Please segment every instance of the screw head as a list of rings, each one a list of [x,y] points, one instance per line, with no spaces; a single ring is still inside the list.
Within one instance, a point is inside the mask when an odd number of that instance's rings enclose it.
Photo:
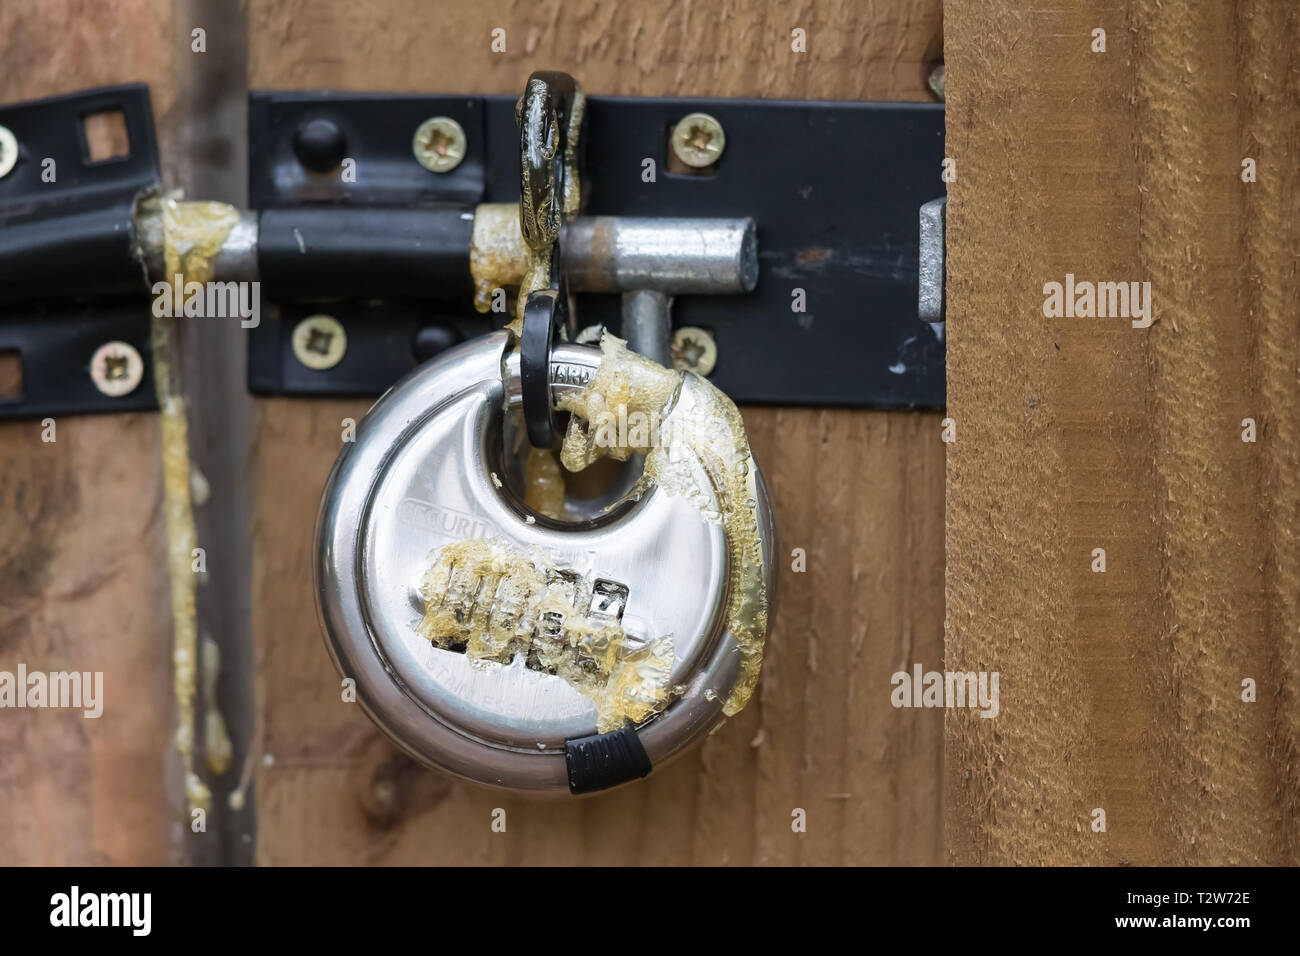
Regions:
[[[111,397],[121,397],[132,393],[140,384],[143,374],[143,361],[139,352],[133,345],[120,341],[111,341],[100,345],[93,355],[90,364],[90,374],[95,385],[102,394]]]
[[[325,370],[336,366],[346,353],[346,335],[342,325],[333,316],[318,314],[303,319],[295,326],[291,338],[294,355],[302,365],[315,370]]]
[[[456,168],[464,159],[466,152],[466,135],[460,124],[450,117],[439,116],[426,119],[417,129],[413,138],[413,153],[422,166],[436,173],[446,173]]]
[[[670,349],[674,369],[681,371],[691,371],[706,377],[715,369],[717,358],[717,348],[712,334],[703,329],[694,327],[681,327],[675,331]]]
[[[0,178],[4,178],[13,169],[18,157],[18,145],[14,134],[6,127],[0,125]]]
[[[694,168],[705,168],[716,163],[725,149],[726,138],[722,125],[708,113],[690,113],[677,122],[672,131],[671,143],[674,154],[683,163]]]

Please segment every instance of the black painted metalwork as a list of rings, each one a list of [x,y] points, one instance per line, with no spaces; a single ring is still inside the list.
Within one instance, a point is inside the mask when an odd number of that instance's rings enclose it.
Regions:
[[[22,394],[0,401],[0,418],[156,409],[149,346],[150,315],[147,278],[135,250],[134,215],[137,198],[161,185],[148,88],[136,83],[0,107],[0,125],[12,131],[18,143],[17,163],[0,181],[0,351],[16,352],[22,365]],[[98,345],[113,340],[128,342],[141,354],[146,369],[140,385],[129,395],[110,398],[95,388],[88,366]],[[127,155],[93,163],[84,131],[85,116],[120,111],[129,141]]]
[[[918,208],[942,193],[943,105],[589,97],[583,138],[585,215],[753,217],[758,225],[760,280],[750,296],[678,296],[673,309],[674,325],[707,328],[719,348],[713,381],[740,403],[939,409],[946,398],[942,329],[918,320]],[[378,394],[425,357],[416,343],[459,340],[499,326],[507,316],[473,313],[466,238],[477,203],[519,201],[520,158],[515,96],[444,97],[371,94],[262,92],[250,95],[250,194],[255,208],[280,211],[275,235],[291,235],[297,209],[306,223],[340,212],[334,243],[291,245],[281,239],[262,250],[263,298],[275,301],[277,316],[250,333],[250,389],[260,394]],[[669,133],[678,118],[699,110],[714,115],[726,130],[727,146],[716,166],[704,173],[669,171]],[[324,310],[344,323],[349,352],[333,370],[309,370],[294,359],[288,336],[296,320]],[[450,115],[466,130],[466,158],[452,173],[436,174],[419,165],[411,151],[411,134],[425,118]],[[296,157],[293,143],[304,125],[324,118],[344,132],[357,180],[311,172]],[[581,323],[620,327],[619,296],[577,294]],[[368,294],[320,304],[327,291],[362,290]],[[415,272],[417,281],[389,281],[396,263]],[[412,218],[385,232],[382,223],[401,208]]]

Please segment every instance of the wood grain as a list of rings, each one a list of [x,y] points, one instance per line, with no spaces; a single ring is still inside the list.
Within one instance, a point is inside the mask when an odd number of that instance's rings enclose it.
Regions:
[[[311,533],[320,490],[340,445],[340,420],[362,416],[365,401],[260,400],[255,428],[254,615],[265,758],[258,783],[258,861],[265,863],[921,863],[940,859],[941,719],[936,711],[895,710],[889,705],[890,674],[915,662],[937,667],[942,653],[942,447],[936,415],[746,409],[745,418],[774,498],[783,553],[776,619],[758,696],[748,709],[693,752],[638,786],[576,802],[514,799],[418,769],[388,746],[356,707],[343,703],[319,634],[311,593]],[[534,68],[571,70],[592,93],[924,100],[928,58],[940,40],[938,0],[902,0],[864,5],[841,0],[790,9],[771,0],[654,4],[480,2],[430,5],[410,1],[278,3],[255,0],[249,5],[251,87],[496,93],[517,91]],[[493,808],[507,809],[508,832],[494,835],[488,826]],[[808,572],[790,573],[789,550],[807,550]],[[491,29],[507,29],[507,53],[490,52]],[[807,30],[808,54],[790,52],[793,28]],[[792,809],[808,811],[807,834],[791,832]]]
[[[0,716],[0,862],[8,864],[160,864],[173,859],[174,790],[168,787],[171,753],[170,618],[165,580],[158,425],[154,414],[58,418],[55,443],[43,442],[40,420],[0,423],[0,669],[103,671],[104,713],[98,720],[67,710],[3,710]],[[40,4],[0,4],[0,102],[8,103],[108,84],[142,81],[150,83],[164,150],[168,141],[173,68],[169,4],[161,0],[49,0]]]
[[[951,711],[946,724],[946,847],[953,863],[1293,864],[1297,861],[1298,601],[1297,388],[1297,90],[1300,23],[1294,4],[1264,1],[1229,5],[1158,0],[1083,5],[1051,0],[1028,10],[1018,3],[950,4],[947,11],[948,149],[958,169],[949,193],[949,409],[959,433],[947,456],[947,667],[1001,672],[1001,715],[993,720]],[[1123,318],[1044,318],[1044,282],[1150,280],[1156,323],[1138,330]],[[1258,161],[1258,182],[1242,182],[1242,157]],[[1095,27],[1106,29],[1106,52],[1090,52]],[[1242,442],[1243,418],[1257,422],[1258,441]],[[1093,548],[1106,549],[1107,571],[1092,572]],[[1257,682],[1257,702],[1242,701],[1242,681]],[[1096,808],[1106,811],[1105,832],[1092,828]]]

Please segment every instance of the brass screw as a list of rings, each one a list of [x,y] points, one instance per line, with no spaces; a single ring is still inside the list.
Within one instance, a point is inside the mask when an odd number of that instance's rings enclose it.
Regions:
[[[708,376],[715,369],[717,358],[717,347],[712,335],[704,329],[693,327],[681,327],[674,334],[670,350],[674,369],[681,371],[691,371],[703,376]]]
[[[466,136],[464,130],[458,122],[450,117],[440,116],[427,119],[417,128],[413,140],[413,153],[422,166],[436,173],[446,173],[456,168],[464,159],[466,152]]]
[[[336,319],[329,315],[319,314],[305,318],[297,324],[292,333],[292,345],[295,356],[302,365],[315,370],[325,370],[336,366],[346,353],[346,335],[342,326]]]
[[[120,341],[111,341],[101,345],[91,358],[90,371],[93,382],[101,393],[110,397],[122,397],[134,391],[140,383],[143,375],[143,361],[137,349],[130,344]]]
[[[682,163],[695,168],[705,168],[716,163],[725,149],[726,139],[723,127],[714,117],[705,113],[692,113],[682,118],[674,127],[671,136],[671,143],[674,154]]]
[[[13,169],[18,157],[18,145],[14,134],[6,127],[0,125],[0,178],[4,178]]]

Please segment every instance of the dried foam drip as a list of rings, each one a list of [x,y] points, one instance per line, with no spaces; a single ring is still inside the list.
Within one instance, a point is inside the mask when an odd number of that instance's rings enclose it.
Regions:
[[[186,409],[173,366],[175,347],[172,319],[155,315],[150,329],[155,385],[160,408],[166,521],[168,534],[168,565],[173,627],[173,685],[177,715],[176,746],[182,758],[187,800],[191,809],[207,809],[212,794],[194,768],[195,707],[198,647],[195,608],[195,576],[191,565],[196,536],[191,499],[191,478]],[[229,233],[239,221],[239,211],[227,204],[211,202],[182,203],[170,198],[161,200],[166,274],[171,281],[208,283],[213,277],[213,263]],[[179,302],[183,289],[173,288]]]
[[[563,473],[551,450],[530,448],[525,463],[525,504],[539,513],[553,519],[562,519],[565,511],[565,497],[566,489]]]
[[[470,267],[475,289],[474,306],[479,313],[491,311],[494,292],[499,289],[516,288],[522,283],[526,269],[525,264],[532,261],[532,254],[522,236],[519,219],[519,207],[517,203],[479,204],[475,211],[470,250]]]
[[[550,247],[531,249],[523,238],[519,220],[520,213],[519,204],[482,204],[476,208],[470,248],[470,266],[475,292],[474,305],[478,312],[486,313],[492,309],[494,291],[517,286],[515,318],[506,326],[516,337],[521,333],[523,312],[528,298],[532,292],[550,288]]]

